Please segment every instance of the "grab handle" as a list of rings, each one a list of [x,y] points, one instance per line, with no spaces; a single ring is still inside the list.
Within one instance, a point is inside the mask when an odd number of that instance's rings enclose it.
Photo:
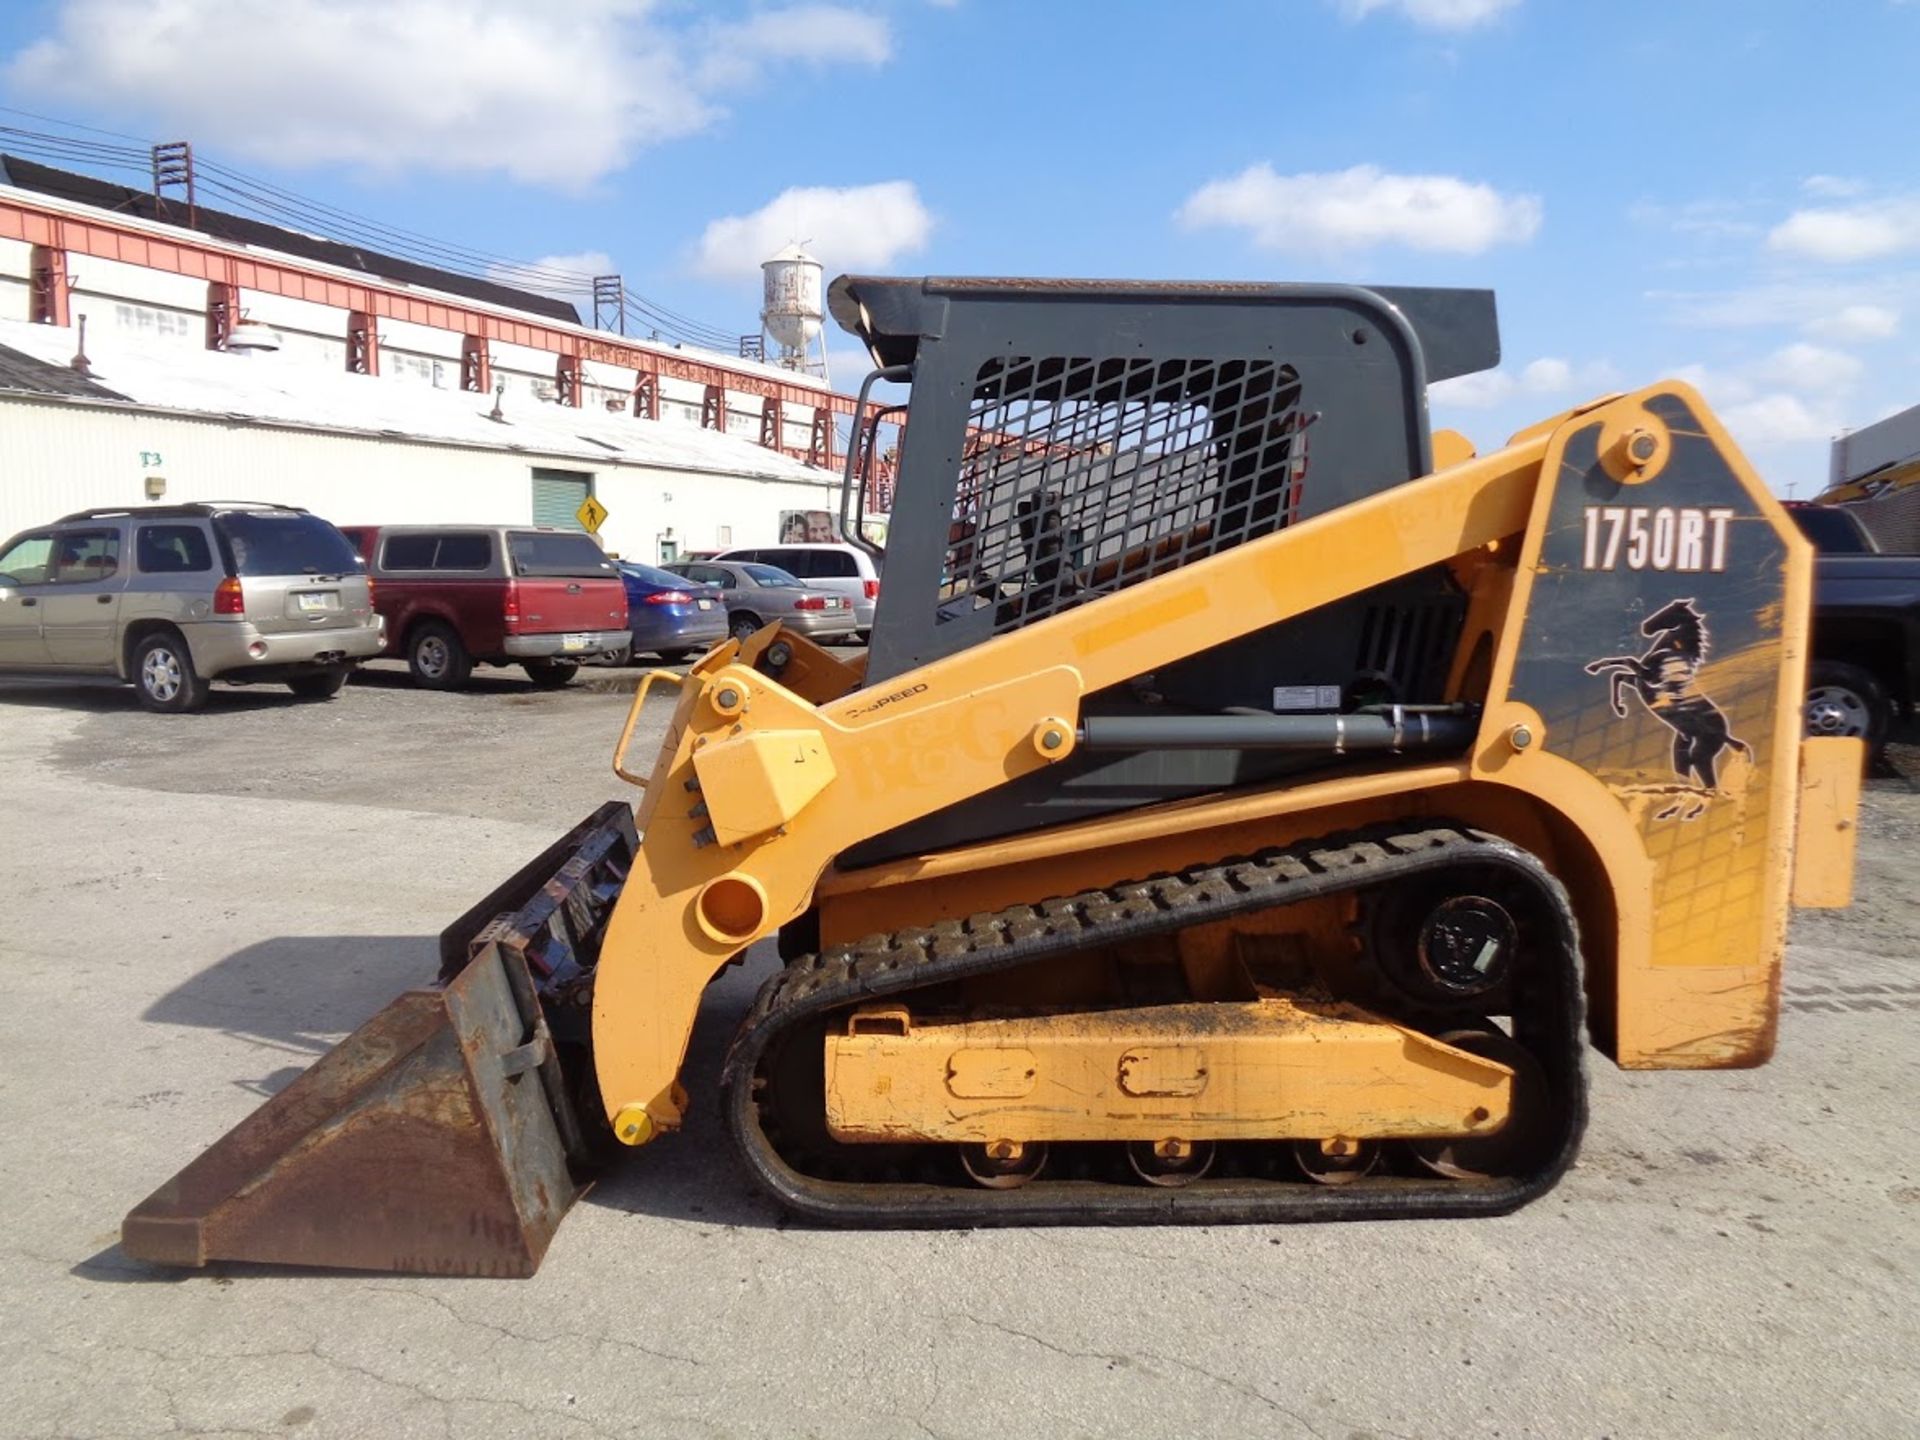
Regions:
[[[671,683],[677,688],[685,684],[686,677],[674,671],[656,668],[646,671],[637,690],[615,750],[613,761],[613,769],[616,776],[645,791],[648,780],[628,771],[624,764],[627,750],[647,695],[656,681]]]

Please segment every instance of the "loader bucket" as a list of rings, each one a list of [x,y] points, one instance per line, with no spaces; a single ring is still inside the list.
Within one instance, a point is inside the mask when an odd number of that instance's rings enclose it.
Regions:
[[[637,847],[631,810],[611,801],[454,923],[441,937],[442,971],[438,985],[401,995],[134,1209],[123,1222],[122,1247],[130,1256],[158,1264],[199,1267],[217,1259],[413,1273],[524,1276],[534,1273],[561,1218],[590,1181],[593,1124],[584,1124],[562,1056],[587,1033],[586,1000],[604,926]]]

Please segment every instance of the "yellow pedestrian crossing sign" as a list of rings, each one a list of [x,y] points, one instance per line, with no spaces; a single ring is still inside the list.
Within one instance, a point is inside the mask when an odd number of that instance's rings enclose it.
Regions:
[[[589,493],[576,512],[576,517],[580,523],[589,533],[597,535],[609,512],[597,498]]]

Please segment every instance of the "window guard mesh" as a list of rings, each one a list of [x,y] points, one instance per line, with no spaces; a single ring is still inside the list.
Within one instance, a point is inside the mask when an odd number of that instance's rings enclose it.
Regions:
[[[978,372],[949,532],[938,619],[943,623],[990,606],[996,635],[1284,527],[1297,515],[1307,467],[1307,429],[1314,417],[1300,409],[1300,380],[1294,368],[1271,359],[1013,358],[991,360]]]

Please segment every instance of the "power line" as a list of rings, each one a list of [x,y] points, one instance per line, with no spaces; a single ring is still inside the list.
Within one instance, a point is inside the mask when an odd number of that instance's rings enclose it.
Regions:
[[[195,176],[200,187],[225,198],[238,209],[268,223],[306,230],[332,242],[365,247],[466,276],[565,298],[591,296],[593,276],[519,260],[410,231],[292,191],[258,177],[196,155]],[[0,105],[1,113],[134,143],[124,145],[0,124],[0,143],[31,157],[112,170],[151,174],[151,144],[135,136]],[[737,332],[692,318],[627,290],[622,298],[627,318],[672,339],[727,352],[738,342]]]
[[[152,142],[141,137],[103,128],[66,120],[8,106],[0,105],[0,112],[37,120],[66,129],[80,130],[132,141],[139,146],[148,147]]]

